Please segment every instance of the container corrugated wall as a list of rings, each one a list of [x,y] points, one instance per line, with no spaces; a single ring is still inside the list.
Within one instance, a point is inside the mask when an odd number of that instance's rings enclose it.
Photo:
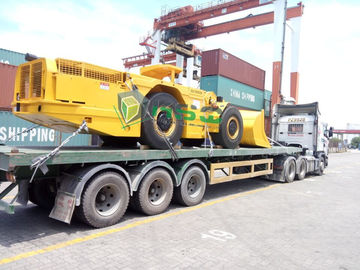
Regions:
[[[24,133],[15,137],[11,140],[6,143],[7,145],[22,146],[56,146],[58,145],[71,134],[67,133],[63,133],[55,130],[43,127],[37,127],[26,134]],[[0,111],[0,141],[6,140],[16,134],[30,127],[34,126],[34,124],[30,122],[26,121],[15,116],[10,112],[4,111]],[[80,134],[71,139],[70,142],[65,146],[87,146],[91,145],[91,135],[87,134]]]
[[[265,71],[235,56],[220,49],[205,51],[202,54],[202,59],[201,76],[203,77],[207,76],[220,75],[228,78],[248,85],[259,89],[263,90],[265,86]]]
[[[267,90],[264,90],[264,105],[265,117],[266,117],[270,116],[271,106],[271,98],[272,92]]]
[[[265,90],[264,93],[264,102],[265,120],[265,131],[268,137],[272,136],[271,135],[271,98],[272,92],[267,90]]]
[[[220,76],[209,76],[205,77],[202,77],[200,83],[200,88],[207,91],[211,91],[215,92],[218,96],[222,96],[225,101],[229,102],[234,105],[244,108],[255,110],[259,110],[264,109],[264,91],[255,88],[239,82]]]
[[[0,62],[3,63],[12,65],[17,66],[21,64],[26,62],[25,58],[25,54],[20,53],[0,48]]]
[[[11,103],[13,99],[14,87],[15,83],[15,79],[17,68],[16,66],[0,63],[0,110],[11,110]]]

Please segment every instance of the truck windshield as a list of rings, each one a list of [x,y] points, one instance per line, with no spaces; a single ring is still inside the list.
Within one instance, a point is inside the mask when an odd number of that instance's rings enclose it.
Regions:
[[[303,124],[289,124],[288,128],[288,132],[291,133],[302,133],[303,131]]]

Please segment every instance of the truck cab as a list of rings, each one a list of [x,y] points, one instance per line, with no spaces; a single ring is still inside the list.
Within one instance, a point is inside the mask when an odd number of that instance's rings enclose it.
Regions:
[[[326,123],[321,122],[321,114],[320,114],[318,102],[315,103],[294,105],[276,104],[273,111],[272,128],[272,139],[286,146],[302,147],[304,155],[314,157],[324,161],[324,166],[326,167],[328,163],[328,153],[329,137],[332,137],[331,127],[329,131]]]

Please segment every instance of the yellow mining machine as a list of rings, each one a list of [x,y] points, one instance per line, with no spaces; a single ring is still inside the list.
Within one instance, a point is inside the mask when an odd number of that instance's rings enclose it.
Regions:
[[[140,74],[132,74],[81,62],[63,59],[54,60],[43,58],[39,58],[19,66],[16,77],[13,106],[13,111],[16,116],[35,123],[64,132],[71,132],[77,129],[82,122],[86,121],[90,133],[100,135],[105,143],[126,146],[138,141],[157,149],[166,149],[171,145],[175,145],[181,140],[184,144],[197,145],[210,135],[215,144],[221,145],[225,148],[237,148],[240,143],[255,146],[270,147],[264,131],[264,116],[263,112],[240,111],[211,92],[176,84],[175,79],[183,69],[170,65],[156,65],[144,67],[140,70]]]

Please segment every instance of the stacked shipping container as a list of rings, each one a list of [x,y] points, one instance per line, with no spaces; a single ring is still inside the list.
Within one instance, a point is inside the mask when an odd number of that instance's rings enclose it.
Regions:
[[[17,66],[27,61],[25,59],[25,54],[20,53],[3,49],[0,48],[0,62],[6,64]]]
[[[205,51],[202,54],[202,60],[200,88],[209,91],[215,92],[218,96],[222,96],[227,101],[240,108],[254,110],[260,110],[264,109],[266,118],[265,122],[266,131],[269,136],[270,132],[270,108],[271,92],[264,89],[265,87],[265,71],[220,49]]]
[[[11,104],[13,97],[13,90],[14,86],[17,67],[12,65],[0,63],[0,110],[4,110],[11,111]]]
[[[205,51],[202,54],[202,59],[201,76],[203,77],[216,75],[225,77],[230,79],[250,86],[257,89],[264,90],[265,82],[265,71],[255,66],[220,49]]]
[[[11,112],[11,103],[13,99],[16,72],[17,70],[17,66],[25,62],[25,54],[14,52],[8,50],[0,49],[0,142],[4,141],[22,131],[34,125],[33,124],[14,116]],[[34,129],[28,133],[13,137],[6,145],[36,146],[55,146],[60,144],[65,139],[72,134],[59,132],[45,127],[39,127]],[[83,135],[79,135],[73,138],[67,145],[70,146],[87,146],[91,145],[91,136],[85,134]]]

